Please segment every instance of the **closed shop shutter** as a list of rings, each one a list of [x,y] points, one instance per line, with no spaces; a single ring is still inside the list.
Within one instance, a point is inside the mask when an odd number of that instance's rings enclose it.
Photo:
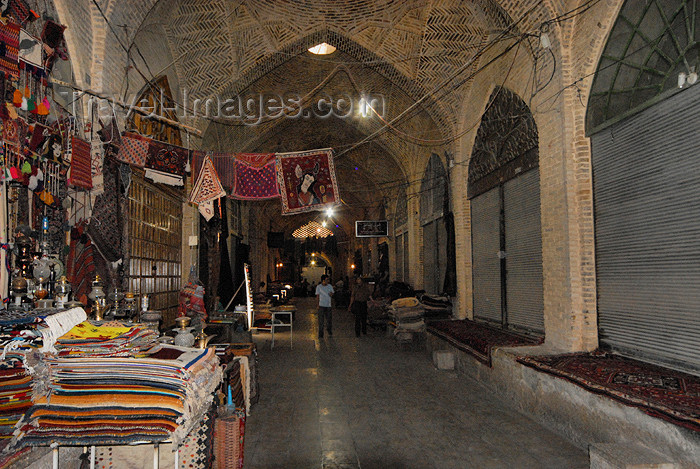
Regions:
[[[396,270],[396,280],[402,282],[404,281],[403,276],[403,238],[404,234],[402,234],[395,237],[395,248]]]
[[[536,168],[504,183],[504,213],[505,225],[507,314],[509,325],[521,327],[540,332],[544,332],[543,305],[543,283],[540,208],[539,170]]]
[[[694,86],[675,95],[634,116],[592,136],[596,243],[597,282],[600,342],[613,348],[687,369],[700,370],[700,152],[700,112],[700,86]]]
[[[410,278],[409,275],[409,258],[408,233],[404,233],[403,238],[404,247],[403,248],[403,253],[404,277],[403,275],[404,282],[409,283]]]
[[[499,188],[497,187],[476,197],[471,200],[473,265],[474,316],[499,322],[501,322],[501,287],[500,260],[498,254],[500,250],[500,223],[499,219],[500,203]]]
[[[423,289],[428,293],[436,293],[435,286],[435,274],[437,267],[437,260],[436,256],[437,246],[437,236],[435,228],[435,220],[423,226],[424,258],[423,266],[424,270],[423,272],[424,280]]]
[[[445,226],[445,221],[443,217],[433,222],[436,226],[437,237],[438,241],[437,246],[437,267],[434,278],[435,278],[435,293],[443,294],[445,282],[445,278],[447,271],[447,232]]]

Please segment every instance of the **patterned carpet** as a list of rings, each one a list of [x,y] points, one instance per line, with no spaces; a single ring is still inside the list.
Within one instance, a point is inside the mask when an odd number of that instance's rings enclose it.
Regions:
[[[700,433],[700,377],[695,376],[666,368],[610,353],[600,352],[547,356],[517,357],[520,363],[533,368],[568,380],[586,389],[610,397],[628,405],[637,407],[646,413]]]
[[[472,355],[480,361],[491,367],[491,353],[494,347],[536,345],[541,344],[541,339],[522,336],[515,333],[465,319],[466,320],[449,320],[433,321],[428,324],[428,332],[445,340],[459,349]]]

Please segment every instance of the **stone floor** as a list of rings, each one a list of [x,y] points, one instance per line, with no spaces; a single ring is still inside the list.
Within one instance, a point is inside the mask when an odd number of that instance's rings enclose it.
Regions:
[[[275,349],[270,349],[269,333],[253,334],[258,346],[260,400],[251,410],[245,432],[245,468],[327,468],[421,468],[588,468],[588,454],[561,437],[508,407],[475,381],[452,372],[435,369],[424,351],[403,349],[383,332],[370,330],[367,336],[355,338],[351,314],[343,310],[333,310],[334,334],[319,340],[313,298],[298,299],[299,310],[294,323],[293,349],[290,349],[289,333],[275,333]]]

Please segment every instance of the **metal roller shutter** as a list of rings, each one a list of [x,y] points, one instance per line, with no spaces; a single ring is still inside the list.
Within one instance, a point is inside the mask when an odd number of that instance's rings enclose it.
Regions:
[[[445,222],[442,217],[434,222],[436,225],[437,237],[438,241],[437,248],[437,267],[435,276],[436,288],[435,293],[443,293],[445,281],[447,262],[447,232],[445,226]]]
[[[500,260],[498,256],[500,249],[500,201],[499,188],[497,187],[471,200],[472,237],[474,316],[501,322],[501,291]]]
[[[504,207],[507,278],[506,283],[508,321],[509,325],[527,328],[539,332],[544,332],[543,299],[542,246],[541,238],[539,169],[536,168],[509,181],[504,184]]]
[[[698,150],[700,146],[700,86],[694,86],[592,137],[595,208],[599,327],[601,343],[620,350],[687,369],[700,370],[700,157]]]
[[[404,271],[403,276],[404,282],[409,283],[410,278],[409,275],[409,242],[408,233],[404,233],[403,238],[403,267]]]
[[[431,222],[423,226],[423,288],[427,293],[434,293],[433,289],[435,265],[436,261],[434,251],[435,251],[436,237],[433,223]]]
[[[395,248],[396,270],[396,280],[402,282],[404,281],[403,274],[403,261],[404,263],[403,254],[403,234],[402,234],[395,237]]]

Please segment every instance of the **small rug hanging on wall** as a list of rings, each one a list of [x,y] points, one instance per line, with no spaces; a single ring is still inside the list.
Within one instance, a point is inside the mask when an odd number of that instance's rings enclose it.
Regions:
[[[276,171],[276,159],[275,154],[256,154],[242,153],[235,155],[235,182],[231,196],[233,199],[250,200],[260,200],[280,197]]]
[[[156,181],[172,185],[184,185],[183,180],[185,173],[185,167],[188,160],[188,150],[184,148],[153,140],[150,139],[148,153],[146,160],[146,176]]]
[[[69,182],[70,187],[76,187],[89,190],[92,189],[92,171],[91,162],[92,156],[90,143],[73,136],[71,139],[72,155]]]
[[[333,155],[333,149],[321,149],[302,152],[280,153],[276,154],[277,166],[277,175],[282,203],[282,213],[286,215],[318,210],[340,203],[340,197],[334,168]]]
[[[0,24],[0,72],[5,72],[8,78],[15,80],[19,78],[19,49],[20,25],[9,19],[5,24]]]
[[[203,217],[208,221],[214,216],[214,200],[226,196],[226,193],[222,185],[211,159],[207,155],[204,160],[196,182],[190,195],[189,201],[198,205],[198,208]]]
[[[121,139],[122,144],[121,145],[118,152],[117,159],[123,162],[142,168],[145,166],[147,156],[149,147],[149,139],[134,133],[126,132]]]

